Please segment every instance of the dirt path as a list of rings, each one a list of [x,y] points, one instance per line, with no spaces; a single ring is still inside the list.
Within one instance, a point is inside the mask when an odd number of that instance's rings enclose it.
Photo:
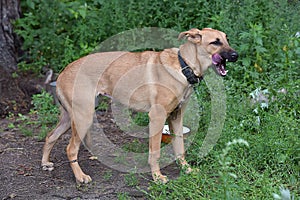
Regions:
[[[83,170],[92,177],[93,181],[91,184],[80,186],[76,185],[74,176],[68,163],[65,151],[70,135],[68,133],[62,136],[54,147],[51,157],[55,164],[56,168],[51,172],[43,171],[40,166],[40,162],[42,153],[42,149],[44,142],[31,137],[24,136],[18,129],[8,129],[8,124],[12,122],[7,119],[2,119],[0,122],[0,178],[1,182],[0,189],[0,200],[7,199],[80,199],[118,199],[118,196],[126,194],[132,199],[146,199],[145,194],[140,190],[136,186],[146,191],[152,176],[148,173],[130,175],[111,169],[98,161],[89,159],[90,153],[82,147],[79,156],[79,160]],[[174,163],[161,171],[165,172],[171,179],[176,177],[179,173],[178,168]],[[120,133],[117,129],[106,123],[114,137],[121,137]]]

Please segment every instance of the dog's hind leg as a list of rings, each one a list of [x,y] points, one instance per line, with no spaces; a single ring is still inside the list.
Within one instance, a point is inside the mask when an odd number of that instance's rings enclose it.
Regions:
[[[52,171],[54,168],[53,163],[49,161],[50,157],[50,153],[52,149],[58,138],[68,130],[69,130],[71,126],[70,121],[70,117],[68,112],[61,106],[61,111],[60,118],[59,122],[54,130],[53,130],[47,135],[43,150],[42,163],[43,170],[45,170]]]
[[[167,117],[167,114],[163,106],[159,105],[156,105],[152,106],[150,111],[149,114],[150,121],[149,128],[149,162],[151,170],[151,171],[154,181],[159,181],[165,184],[168,180],[166,176],[162,175],[159,164],[160,154],[162,131],[165,121]]]
[[[91,181],[92,181],[91,177],[83,172],[78,162],[78,152],[82,141],[86,136],[93,122],[93,116],[94,104],[91,104],[91,106],[85,105],[81,105],[85,107],[76,107],[76,110],[74,110],[71,124],[72,132],[72,136],[66,150],[69,161],[77,182],[80,183],[87,183]]]

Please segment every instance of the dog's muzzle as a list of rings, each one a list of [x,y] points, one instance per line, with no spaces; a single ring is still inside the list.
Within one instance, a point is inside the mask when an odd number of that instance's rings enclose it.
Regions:
[[[218,74],[222,76],[226,76],[228,71],[227,69],[226,71],[226,62],[236,62],[238,59],[238,54],[237,52],[232,50],[233,51],[218,53],[216,53],[212,55],[212,62],[215,67],[215,69]]]

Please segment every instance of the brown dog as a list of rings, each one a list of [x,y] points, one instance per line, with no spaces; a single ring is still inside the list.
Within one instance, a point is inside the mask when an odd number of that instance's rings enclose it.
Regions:
[[[82,171],[77,161],[77,157],[82,138],[86,136],[93,121],[95,98],[99,94],[108,95],[131,108],[149,113],[149,162],[154,180],[166,182],[167,178],[161,174],[159,164],[162,130],[166,120],[174,136],[172,142],[175,155],[181,165],[191,172],[190,168],[184,157],[184,143],[182,135],[183,125],[183,110],[192,90],[190,85],[198,82],[209,67],[213,65],[218,75],[225,76],[227,72],[225,69],[226,61],[235,62],[239,56],[229,45],[225,33],[208,28],[202,30],[194,29],[180,33],[179,38],[187,37],[187,42],[177,48],[166,49],[160,52],[145,51],[140,53],[122,52],[113,52],[97,53],[86,56],[68,65],[58,78],[57,83],[57,95],[61,104],[61,115],[60,120],[56,128],[48,134],[43,151],[42,165],[44,170],[53,170],[53,164],[49,160],[51,150],[54,144],[61,135],[71,128],[72,134],[67,150],[68,158],[77,181],[86,183],[91,181],[91,177]]]

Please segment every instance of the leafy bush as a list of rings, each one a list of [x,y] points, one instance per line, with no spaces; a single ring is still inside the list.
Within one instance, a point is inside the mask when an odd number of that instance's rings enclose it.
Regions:
[[[25,9],[24,16],[14,24],[19,28],[15,31],[24,38],[23,48],[29,50],[29,67],[23,63],[21,66],[25,67],[37,72],[45,65],[51,65],[51,67],[57,71],[59,71],[69,63],[78,58],[91,52],[98,42],[102,32],[100,26],[104,25],[98,22],[100,20],[97,15],[97,4],[95,1],[95,5],[89,4],[89,6],[83,1],[74,2],[70,1],[49,1],[29,0],[21,2]]]
[[[100,42],[111,36],[128,29],[144,27],[158,27],[169,28],[179,31],[187,30],[192,27],[211,27],[222,30],[227,33],[232,42],[232,46],[236,48],[240,54],[239,68],[235,71],[237,75],[246,75],[251,76],[252,71],[265,72],[274,71],[274,67],[279,68],[287,67],[294,63],[299,55],[299,37],[294,36],[299,30],[297,12],[299,8],[297,1],[253,1],[249,0],[239,1],[190,1],[125,1],[96,1],[88,0],[70,1],[48,0],[44,1],[34,0],[22,1],[24,17],[16,22],[16,32],[24,38],[24,49],[28,49],[31,61],[28,68],[38,71],[42,66],[48,64],[58,72],[72,61],[91,52]]]

